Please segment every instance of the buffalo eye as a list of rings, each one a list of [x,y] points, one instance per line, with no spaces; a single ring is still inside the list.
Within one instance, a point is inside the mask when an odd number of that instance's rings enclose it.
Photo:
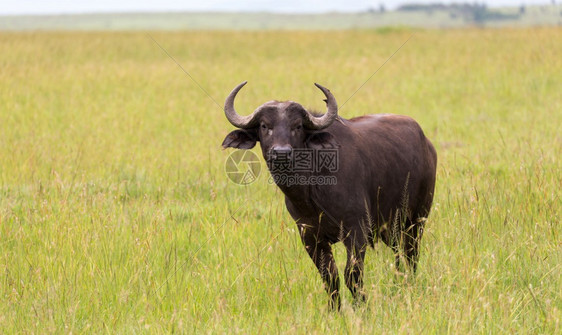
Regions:
[[[273,132],[271,128],[265,124],[262,124],[261,127],[262,131],[267,133],[267,135],[272,135],[272,131]]]
[[[298,125],[297,127],[296,125],[296,130],[301,130],[302,129],[302,125]]]

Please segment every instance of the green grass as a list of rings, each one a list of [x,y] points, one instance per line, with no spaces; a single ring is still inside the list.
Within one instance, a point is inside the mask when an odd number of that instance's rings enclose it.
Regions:
[[[418,276],[405,280],[393,273],[391,251],[381,243],[367,253],[365,280],[368,303],[355,311],[345,290],[342,313],[329,313],[320,277],[301,244],[293,222],[286,212],[280,191],[268,183],[265,171],[255,183],[244,187],[230,183],[223,168],[229,152],[219,149],[224,136],[232,129],[219,106],[233,87],[244,79],[249,81],[237,100],[237,110],[246,114],[268,99],[290,99],[323,111],[322,94],[312,84],[316,81],[332,89],[341,106],[412,33],[408,30],[337,32],[213,32],[155,33],[151,34],[208,92],[211,99],[144,33],[0,33],[0,328],[3,333],[169,333],[534,333],[555,334],[562,330],[561,156],[562,152],[562,60],[561,29],[419,31],[340,111],[345,118],[370,113],[407,114],[417,119],[437,148],[439,162],[435,203],[424,237]],[[338,245],[335,251],[341,273],[345,259],[344,248]]]

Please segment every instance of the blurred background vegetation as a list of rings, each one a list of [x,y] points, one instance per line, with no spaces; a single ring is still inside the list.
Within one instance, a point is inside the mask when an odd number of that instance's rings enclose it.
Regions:
[[[125,30],[138,29],[161,30],[191,30],[195,29],[210,30],[253,30],[270,29],[274,30],[331,29],[360,29],[390,26],[406,26],[428,28],[446,28],[478,26],[483,27],[528,26],[562,26],[562,5],[554,3],[547,5],[534,5],[530,6],[520,5],[510,7],[490,8],[484,4],[470,3],[445,5],[441,4],[421,4],[403,5],[388,11],[384,5],[373,7],[361,12],[350,13],[334,12],[315,14],[289,14],[265,12],[241,12],[237,13],[221,12],[193,12],[92,14],[6,16],[0,17],[0,30]]]

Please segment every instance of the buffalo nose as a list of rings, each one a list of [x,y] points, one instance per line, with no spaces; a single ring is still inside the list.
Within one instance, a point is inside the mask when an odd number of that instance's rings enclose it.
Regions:
[[[292,147],[290,146],[276,146],[271,149],[271,153],[272,159],[287,160],[291,158],[292,152]]]

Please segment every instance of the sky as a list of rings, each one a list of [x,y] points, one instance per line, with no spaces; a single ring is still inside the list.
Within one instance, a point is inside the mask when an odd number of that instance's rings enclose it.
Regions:
[[[408,3],[460,3],[464,2],[486,4],[491,7],[510,5],[514,6],[540,4],[551,4],[553,0],[415,0],[285,0],[195,0],[144,0],[57,0],[53,1],[35,0],[0,0],[0,15],[35,14],[59,14],[82,13],[113,12],[182,11],[261,11],[295,13],[310,13],[334,11],[345,11],[349,12],[366,10],[370,8],[378,8],[382,3],[389,10],[401,4]],[[558,5],[562,0],[555,0]]]

